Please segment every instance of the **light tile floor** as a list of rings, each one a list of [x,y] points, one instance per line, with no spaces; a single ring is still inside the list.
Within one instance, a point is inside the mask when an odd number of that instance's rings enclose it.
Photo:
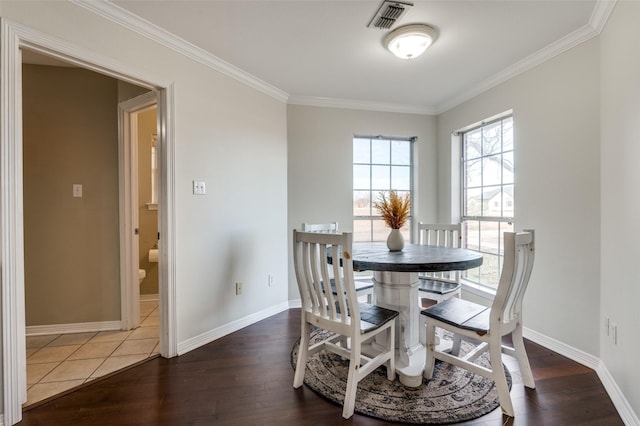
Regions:
[[[116,331],[30,336],[26,337],[27,373],[27,401],[23,406],[27,406],[57,394],[145,359],[158,353],[159,333],[159,315],[157,298],[147,298],[140,301],[141,326],[135,330],[125,331]]]

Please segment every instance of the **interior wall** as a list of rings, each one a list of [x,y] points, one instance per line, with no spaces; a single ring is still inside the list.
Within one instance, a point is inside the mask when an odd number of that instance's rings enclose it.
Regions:
[[[319,223],[338,221],[341,230],[351,232],[353,215],[352,187],[353,177],[353,136],[358,135],[410,137],[417,136],[414,148],[414,180],[416,199],[414,211],[417,220],[427,221],[436,220],[436,178],[436,162],[437,158],[435,138],[436,132],[434,116],[293,105],[289,105],[287,117],[288,133],[288,167],[289,221],[287,235],[290,241],[292,230],[299,228],[302,222]],[[293,269],[289,269],[289,296],[292,301],[300,298]]]
[[[261,311],[286,304],[288,295],[287,258],[287,175],[286,106],[284,102],[257,90],[70,2],[33,1],[27,2],[1,1],[3,17],[80,48],[144,75],[154,76],[154,81],[165,81],[172,84],[175,102],[171,117],[174,121],[175,165],[173,186],[175,190],[175,262],[177,341],[179,345]],[[192,180],[206,181],[206,195],[193,195]],[[244,292],[239,297],[235,295],[235,281],[244,282]],[[272,287],[268,285],[268,275],[274,276]]]
[[[157,109],[153,108],[138,114],[138,199],[139,245],[139,268],[146,270],[146,275],[140,285],[140,294],[158,294],[158,261],[151,262],[149,258],[149,249],[157,248],[158,218],[157,210],[148,208],[152,200],[151,181],[151,152],[153,135],[157,134]]]
[[[124,81],[118,80],[118,102],[123,102],[144,94],[149,92],[149,89],[138,86]]]
[[[511,109],[514,116],[515,162],[515,229],[532,228],[536,230],[536,259],[524,304],[524,326],[597,357],[600,353],[598,340],[600,299],[600,230],[599,47],[597,39],[592,39],[484,93],[438,117],[439,175],[439,218],[444,219],[455,213],[451,211],[452,175],[457,177],[459,172],[450,165],[459,163],[451,157],[453,131]]]
[[[640,2],[618,2],[600,37],[601,49],[601,163],[602,173],[601,192],[602,236],[600,252],[601,256],[601,309],[599,333],[600,341],[600,358],[636,413],[640,413],[640,370],[637,364],[637,355],[640,350],[640,326],[637,303],[640,298],[640,288],[635,270],[632,266],[638,263],[638,246],[637,237],[640,233],[640,194],[638,190],[640,171],[637,160],[640,156],[640,122],[638,118],[640,110],[640,58],[638,54],[637,41],[640,37],[640,28],[637,24],[637,18],[640,14]],[[605,326],[608,317],[617,327],[617,344]]]
[[[25,284],[26,326],[120,320],[118,189],[117,80],[81,69],[34,65],[23,65],[23,117]],[[71,190],[74,184],[82,184],[82,197],[74,197]]]

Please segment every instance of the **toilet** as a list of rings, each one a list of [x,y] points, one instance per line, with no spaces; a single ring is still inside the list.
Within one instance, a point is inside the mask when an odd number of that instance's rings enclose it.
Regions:
[[[142,269],[139,269],[139,283],[141,284],[144,279],[146,276],[146,270]]]

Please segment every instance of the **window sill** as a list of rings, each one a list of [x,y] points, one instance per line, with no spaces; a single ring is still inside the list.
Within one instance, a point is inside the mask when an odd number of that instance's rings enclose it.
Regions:
[[[484,286],[481,286],[472,282],[462,279],[462,289],[475,297],[480,298],[490,303],[492,302],[495,296],[495,290],[489,288]]]

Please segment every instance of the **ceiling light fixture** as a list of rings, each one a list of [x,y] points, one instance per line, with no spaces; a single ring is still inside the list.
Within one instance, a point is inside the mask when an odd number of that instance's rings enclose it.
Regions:
[[[384,39],[384,45],[389,51],[398,57],[404,59],[411,59],[419,56],[434,42],[437,37],[437,32],[433,27],[423,24],[413,24],[399,27],[389,33]]]

